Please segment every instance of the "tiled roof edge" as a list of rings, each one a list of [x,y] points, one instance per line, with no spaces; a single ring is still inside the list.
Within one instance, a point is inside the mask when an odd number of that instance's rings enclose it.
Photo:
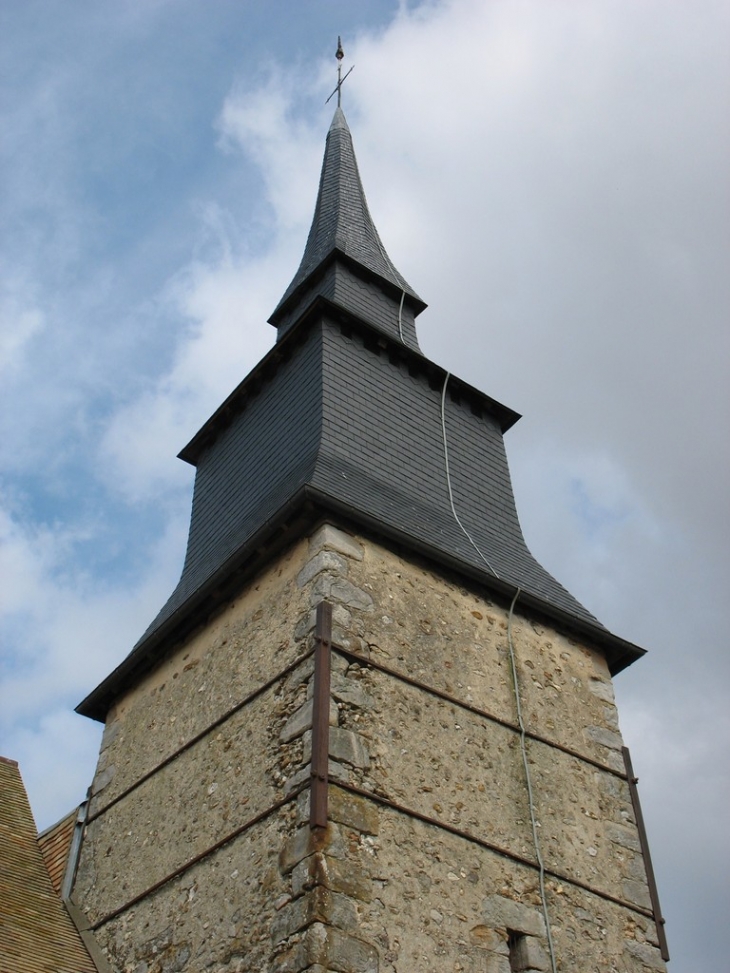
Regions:
[[[70,897],[62,900],[68,914],[88,954],[98,973],[115,973],[98,944],[85,913],[80,908]]]
[[[399,301],[400,297],[404,292],[408,304],[412,307],[415,317],[428,307],[427,303],[409,288],[403,288],[399,286],[390,279],[383,276],[373,269],[357,260],[338,247],[334,247],[323,260],[298,282],[296,286],[280,303],[268,319],[268,323],[276,328],[290,308],[294,307],[304,291],[323,274],[330,265],[338,259],[372,282],[377,282],[384,291]]]
[[[394,340],[391,336],[368,321],[343,308],[321,295],[317,295],[296,324],[292,326],[227,397],[219,407],[178,454],[178,458],[194,466],[203,450],[233,419],[240,411],[249,395],[254,394],[280,361],[291,356],[304,336],[313,319],[324,314],[341,324],[345,324],[371,334],[379,341],[386,342],[390,349],[438,376],[442,382],[448,371],[420,352]],[[519,413],[456,376],[452,374],[449,381],[451,389],[459,389],[462,394],[473,397],[497,418],[503,433],[513,426],[521,417]]]

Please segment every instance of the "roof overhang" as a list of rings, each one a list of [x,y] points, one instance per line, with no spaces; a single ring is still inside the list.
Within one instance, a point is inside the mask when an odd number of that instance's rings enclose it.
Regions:
[[[113,672],[75,708],[79,714],[103,722],[113,703],[160,662],[174,646],[178,645],[230,600],[277,555],[325,520],[352,529],[359,530],[401,552],[422,557],[433,567],[453,573],[463,580],[511,601],[516,587],[487,572],[390,526],[341,501],[310,486],[304,486],[295,494],[222,567],[146,639],[137,646]],[[646,654],[644,649],[613,634],[600,625],[581,620],[550,603],[526,592],[520,592],[517,610],[526,610],[586,640],[602,652],[613,676]]]

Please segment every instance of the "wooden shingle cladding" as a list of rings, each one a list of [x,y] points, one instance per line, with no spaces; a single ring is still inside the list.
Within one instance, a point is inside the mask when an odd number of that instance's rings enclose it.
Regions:
[[[74,831],[77,809],[74,809],[71,813],[54,825],[38,835],[38,844],[55,891],[60,894],[68,860],[70,846]]]
[[[96,969],[62,900],[54,889],[39,845],[33,816],[17,763],[0,756],[0,953],[3,973],[96,973]]]

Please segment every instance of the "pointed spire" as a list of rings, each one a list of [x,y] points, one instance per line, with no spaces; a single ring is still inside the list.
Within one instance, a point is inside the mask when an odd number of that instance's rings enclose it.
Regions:
[[[301,264],[270,320],[275,325],[309,279],[338,255],[366,270],[368,277],[375,276],[394,299],[399,300],[403,294],[415,313],[419,313],[426,305],[395,268],[384,248],[370,214],[357,165],[350,131],[343,110],[338,105],[328,133],[315,211]]]

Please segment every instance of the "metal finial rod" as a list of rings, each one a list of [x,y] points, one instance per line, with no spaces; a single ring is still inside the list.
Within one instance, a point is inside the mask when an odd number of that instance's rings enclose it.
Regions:
[[[338,108],[341,104],[341,91],[342,85],[353,69],[354,65],[351,67],[343,77],[341,73],[341,63],[344,57],[344,53],[341,42],[340,36],[338,36],[338,45],[336,53],[336,57],[338,62],[338,79],[336,87],[327,99],[325,103],[326,105],[336,93]]]

